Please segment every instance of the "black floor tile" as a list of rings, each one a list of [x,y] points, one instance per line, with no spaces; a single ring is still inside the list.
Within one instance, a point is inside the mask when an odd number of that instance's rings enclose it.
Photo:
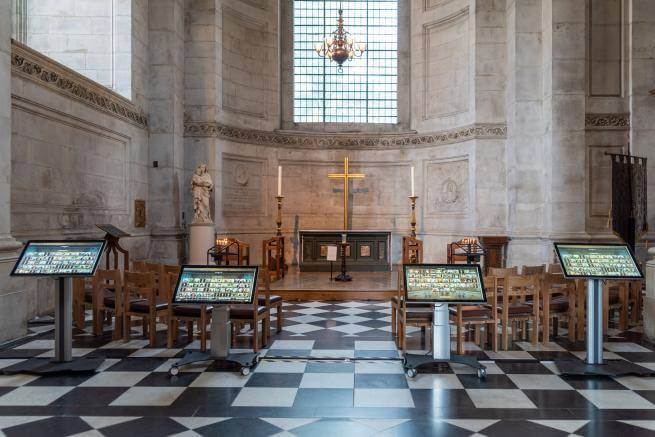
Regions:
[[[136,384],[136,386],[168,387],[187,387],[202,373],[198,372],[181,372],[173,378],[166,372],[152,372]]]
[[[404,374],[361,374],[355,374],[355,388],[408,388],[407,380]]]
[[[395,350],[355,350],[355,358],[399,358],[399,353]]]
[[[498,367],[502,369],[506,374],[551,374],[554,373],[542,364],[538,362],[506,362],[499,360],[497,363]]]
[[[128,387],[77,387],[54,401],[50,406],[82,406],[86,407],[91,406],[107,406],[113,401],[126,391],[128,390]]]
[[[369,436],[373,434],[372,429],[358,423],[347,419],[323,419],[316,422],[292,429],[292,433],[299,437],[330,437],[339,436],[358,437]]]
[[[260,437],[269,436],[283,431],[283,430],[267,422],[260,419],[232,418],[218,423],[195,429],[194,431],[203,436],[247,436]]]
[[[241,390],[241,388],[206,388],[195,387],[188,388],[173,402],[172,407],[186,407],[193,409],[206,406],[219,407],[229,407]]]
[[[312,388],[306,389],[302,388],[298,390],[294,403],[294,407],[353,407],[354,403],[354,391],[351,389],[316,389]]]
[[[525,395],[539,408],[548,409],[558,409],[563,408],[578,409],[582,409],[590,411],[597,410],[595,406],[575,390],[522,390]]]
[[[498,375],[496,374],[488,375],[483,379],[478,378],[477,375],[471,374],[457,374],[458,377],[463,386],[468,389],[517,389],[516,385],[505,375]]]
[[[265,356],[270,357],[274,357],[278,356],[285,357],[309,357],[311,353],[311,349],[269,349]]]
[[[484,435],[490,437],[524,436],[537,437],[564,437],[568,435],[566,432],[561,431],[548,427],[543,426],[529,421],[515,420],[503,420],[488,427],[480,432]]]
[[[36,436],[68,436],[84,432],[92,429],[88,424],[78,417],[54,417],[46,419],[32,422],[26,424],[4,429],[3,434],[9,437]]]
[[[97,357],[117,359],[121,359],[126,358],[138,349],[97,349],[91,353],[86,356],[89,357]]]
[[[655,362],[655,352],[617,352],[617,356],[618,355],[630,361],[635,363],[646,362]]]
[[[127,436],[150,437],[162,437],[186,431],[188,429],[175,421],[167,417],[144,417],[139,419],[107,427],[102,429],[102,434],[108,437],[122,437]]]
[[[359,322],[357,324],[359,325],[368,327],[373,328],[381,328],[387,326],[389,326],[389,322],[384,321],[380,320],[371,320],[367,321]]]
[[[574,388],[577,389],[601,389],[605,390],[610,389],[624,390],[625,387],[610,377],[602,376],[582,376],[564,375],[560,377]]]
[[[32,349],[6,349],[4,350],[0,350],[0,359],[17,358],[30,358],[35,357],[49,351],[46,349],[40,349],[36,350]]]
[[[463,409],[467,408],[474,409],[476,407],[464,389],[444,389],[440,390],[422,389],[410,389],[416,409],[431,410],[449,408]]]
[[[422,436],[451,436],[455,437],[462,436],[462,437],[471,435],[471,432],[461,428],[454,426],[442,421],[424,420],[411,420],[384,431],[379,434],[380,436],[399,437],[405,436],[409,437]]]
[[[110,371],[153,371],[159,367],[167,361],[167,358],[162,358],[149,357],[145,358],[126,358],[117,363],[108,369]]]
[[[254,373],[250,378],[246,384],[246,387],[260,387],[295,388],[299,387],[303,374],[299,373]]]
[[[618,436],[631,437],[651,437],[655,435],[655,432],[638,427],[633,426],[616,421],[591,421],[584,427],[576,431],[576,435],[594,437],[614,437]]]
[[[309,361],[306,366],[305,373],[353,373],[355,368],[355,362],[335,361],[329,362]]]
[[[69,375],[56,375],[42,376],[34,381],[30,382],[27,386],[48,386],[52,387],[71,386],[77,386],[95,375],[92,373],[85,373],[87,374]]]

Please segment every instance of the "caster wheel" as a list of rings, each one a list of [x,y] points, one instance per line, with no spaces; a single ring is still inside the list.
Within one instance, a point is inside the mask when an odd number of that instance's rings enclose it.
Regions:
[[[249,367],[242,367],[240,372],[242,376],[246,376],[250,374],[250,370],[251,371]]]
[[[477,375],[479,379],[482,379],[486,378],[487,373],[486,370],[487,369],[478,369],[477,371]]]
[[[417,370],[412,368],[408,369],[407,369],[405,373],[408,378],[412,378],[416,377],[417,373]]]
[[[178,367],[174,366],[170,368],[169,373],[171,377],[177,376],[179,374],[180,370]]]

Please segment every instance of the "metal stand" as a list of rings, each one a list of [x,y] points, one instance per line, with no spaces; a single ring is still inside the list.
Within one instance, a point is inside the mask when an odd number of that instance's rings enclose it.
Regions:
[[[211,346],[210,353],[192,351],[187,353],[182,359],[174,364],[169,371],[170,376],[174,376],[178,375],[180,371],[180,367],[195,363],[207,361],[215,361],[227,370],[238,370],[244,376],[248,375],[253,368],[257,365],[259,358],[257,353],[245,353],[231,354],[229,351],[231,343],[231,325],[228,305],[219,305],[214,307],[212,311],[211,334]]]
[[[352,277],[347,274],[346,259],[346,252],[347,242],[341,242],[341,273],[335,277],[335,281],[343,282],[347,282],[352,281]]]
[[[595,375],[618,376],[631,374],[643,376],[655,374],[655,371],[646,368],[625,360],[611,360],[604,363],[603,356],[603,314],[602,279],[588,279],[587,314],[587,354],[586,361],[558,359],[554,362],[563,375]]]
[[[403,362],[405,373],[409,378],[413,378],[418,374],[419,368],[425,366],[437,363],[446,363],[451,362],[463,364],[471,367],[477,370],[477,374],[480,379],[486,377],[486,367],[478,362],[477,358],[471,356],[461,355],[451,355],[449,312],[447,303],[434,304],[433,311],[432,342],[433,355],[404,354]]]
[[[72,353],[72,277],[61,277],[57,279],[58,286],[55,298],[55,359],[43,358],[34,358],[2,369],[3,374],[29,373],[41,375],[65,373],[85,373],[94,372],[103,362],[105,358],[82,358],[73,360]]]

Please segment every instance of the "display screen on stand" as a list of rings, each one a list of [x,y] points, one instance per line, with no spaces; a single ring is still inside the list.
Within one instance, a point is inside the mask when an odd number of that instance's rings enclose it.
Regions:
[[[451,303],[463,303],[467,304],[486,303],[486,299],[480,267],[476,264],[404,264],[405,294],[407,301],[418,302]]]
[[[105,245],[105,240],[89,240],[87,241],[28,241],[15,265],[11,275],[16,276],[89,276],[94,274]]]
[[[643,275],[632,253],[626,244],[583,244],[555,243],[555,247],[565,276],[569,278],[630,279],[642,279]]]
[[[182,304],[187,303],[222,304],[251,304],[254,299],[257,281],[258,267],[224,266],[192,266],[184,265],[182,269],[174,291],[173,302]]]

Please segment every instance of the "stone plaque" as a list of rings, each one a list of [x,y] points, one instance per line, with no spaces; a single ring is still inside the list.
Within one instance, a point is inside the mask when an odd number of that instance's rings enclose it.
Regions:
[[[135,226],[137,228],[144,228],[146,225],[146,204],[145,200],[136,199],[134,202],[134,206]]]
[[[360,248],[360,257],[370,257],[371,255],[371,246],[369,245],[361,245]]]
[[[435,162],[428,163],[426,167],[427,205],[428,215],[455,214],[464,214],[468,212],[469,196],[469,164],[468,159]]]
[[[265,160],[243,158],[223,155],[222,171],[222,207],[224,216],[245,216],[262,215],[265,213],[264,204],[264,176]]]

